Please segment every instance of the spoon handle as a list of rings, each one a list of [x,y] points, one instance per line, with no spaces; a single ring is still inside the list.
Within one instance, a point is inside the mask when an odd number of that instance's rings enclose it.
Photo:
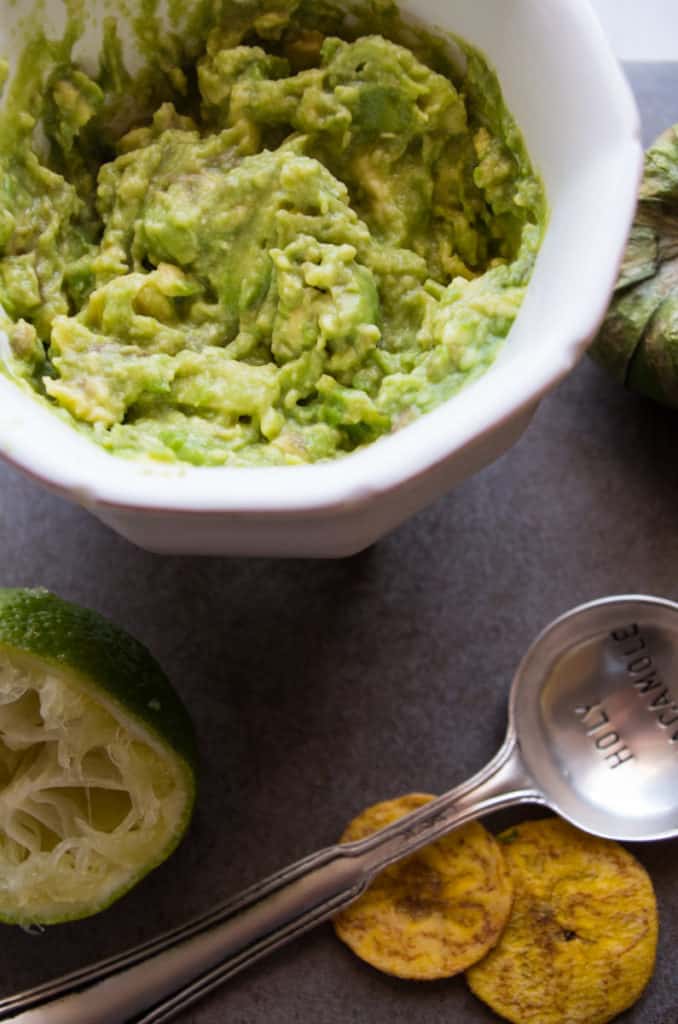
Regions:
[[[499,754],[473,779],[362,841],[326,848],[286,868],[195,921],[141,947],[25,993],[0,1001],[0,1020],[28,1024],[162,1024],[233,975],[333,915],[359,897],[378,872],[471,819],[503,807],[522,802],[545,802],[524,769],[514,740],[511,734]]]

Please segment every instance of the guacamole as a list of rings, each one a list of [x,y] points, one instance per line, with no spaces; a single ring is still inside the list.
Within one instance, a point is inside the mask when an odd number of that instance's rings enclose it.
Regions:
[[[174,35],[134,77],[124,64],[115,20],[106,21],[99,71],[78,66],[71,53],[83,25],[78,23],[58,45],[40,37],[31,43],[10,82],[0,125],[0,323],[10,340],[1,353],[4,371],[110,452],[123,456],[206,465],[285,465],[330,459],[367,444],[439,405],[491,365],[519,310],[540,244],[545,216],[544,194],[492,71],[480,55],[467,47],[461,75],[442,57],[443,47],[349,30],[335,36],[302,0],[235,0],[231,14],[206,27],[197,52]]]

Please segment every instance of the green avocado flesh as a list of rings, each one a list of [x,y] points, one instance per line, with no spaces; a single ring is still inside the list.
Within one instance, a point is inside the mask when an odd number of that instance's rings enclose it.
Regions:
[[[491,69],[477,52],[464,47],[465,72],[454,71],[440,40],[406,33],[394,10],[369,18],[361,28],[347,28],[332,7],[292,0],[235,0],[213,8],[198,30],[162,34],[148,0],[136,22],[137,45],[148,61],[134,76],[124,64],[116,20],[106,19],[98,71],[79,66],[71,54],[84,25],[75,17],[58,43],[36,35],[11,76],[0,121],[0,322],[10,341],[2,350],[2,367],[8,375],[109,451],[121,456],[200,465],[290,465],[334,458],[396,430],[446,400],[491,365],[520,308],[543,234],[546,211],[544,193]]]

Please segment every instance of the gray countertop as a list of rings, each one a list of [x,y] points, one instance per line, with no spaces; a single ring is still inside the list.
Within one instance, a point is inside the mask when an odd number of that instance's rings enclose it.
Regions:
[[[412,790],[440,792],[483,766],[503,737],[507,692],[514,668],[529,642],[550,619],[580,602],[610,593],[647,592],[678,599],[678,414],[628,395],[587,360],[543,403],[526,435],[507,455],[368,551],[347,561],[327,563],[170,558],[146,554],[116,537],[84,512],[59,501],[8,467],[0,468],[1,585],[42,585],[99,610],[132,631],[154,651],[193,711],[203,757],[201,794],[192,831],[176,855],[116,906],[98,917],[35,935],[4,928],[0,991],[5,995],[152,937],[299,856],[335,840],[346,822],[369,803]],[[324,926],[238,978],[179,1019],[186,1024],[271,1024],[275,1022],[402,1024],[490,1024],[497,1019],[469,993],[462,979],[419,986],[386,977],[360,963]],[[643,1001],[618,1020],[629,1024],[676,1024],[678,1008],[674,974],[678,936],[678,840],[636,848],[657,888],[662,927],[657,970]],[[678,65],[627,65],[642,110],[646,142],[678,117]],[[496,829],[509,818],[500,815],[488,821]]]

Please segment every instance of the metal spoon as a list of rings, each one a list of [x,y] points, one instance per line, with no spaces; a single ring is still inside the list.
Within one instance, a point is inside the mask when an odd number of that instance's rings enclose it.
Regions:
[[[542,632],[521,661],[511,689],[508,736],[497,756],[472,779],[380,832],[360,842],[327,848],[284,870],[199,919],[137,949],[0,1002],[0,1019],[30,1024],[162,1024],[239,971],[334,914],[358,897],[378,872],[469,820],[511,805],[529,802],[547,806],[579,827],[601,836],[624,840],[652,840],[678,835],[678,604],[652,597],[622,596],[585,604],[556,620]]]

